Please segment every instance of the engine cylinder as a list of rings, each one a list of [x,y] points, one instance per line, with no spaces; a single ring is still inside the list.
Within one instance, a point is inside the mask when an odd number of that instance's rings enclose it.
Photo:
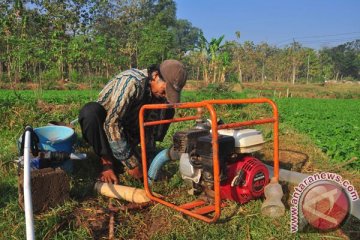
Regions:
[[[253,199],[261,197],[264,193],[264,189],[265,185],[269,182],[269,174],[268,170],[264,164],[253,156],[247,155],[240,158],[237,162],[227,165],[227,173],[226,171],[228,177],[225,183],[221,184],[220,189],[222,199],[227,199],[239,202],[243,204]]]
[[[199,156],[196,158],[192,158],[192,160],[195,164],[194,160],[196,159],[196,167],[202,168],[203,176],[203,180],[209,182],[213,182],[214,179],[213,174],[213,157],[212,136],[210,135],[199,137],[197,142],[195,152],[194,150],[194,155]],[[220,168],[220,181],[226,180],[226,161],[232,153],[235,145],[233,137],[222,135],[218,135],[218,152],[219,152],[218,156]]]

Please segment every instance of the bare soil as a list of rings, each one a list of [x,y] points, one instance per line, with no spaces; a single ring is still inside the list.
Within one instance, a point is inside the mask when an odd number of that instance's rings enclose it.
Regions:
[[[49,168],[44,169],[36,170],[31,171],[31,188],[33,209],[34,213],[39,213],[47,210],[52,207],[54,207],[63,203],[69,199],[70,187],[69,178],[65,172],[59,168],[55,169]],[[23,193],[24,179],[23,173],[21,173],[18,179],[18,183],[19,203],[23,210],[24,208],[24,197]]]
[[[298,84],[294,85],[290,83],[282,82],[267,82],[263,84],[255,83],[243,83],[244,88],[258,90],[258,95],[265,97],[290,97],[313,98],[360,98],[360,81],[355,82],[339,82],[335,83],[303,84]]]

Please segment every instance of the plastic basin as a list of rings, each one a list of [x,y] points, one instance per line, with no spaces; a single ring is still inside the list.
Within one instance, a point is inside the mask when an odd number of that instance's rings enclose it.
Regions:
[[[75,133],[73,129],[68,127],[62,126],[57,126],[53,125],[51,126],[47,126],[36,128],[34,128],[34,132],[35,132],[39,139],[39,146],[40,150],[45,151],[61,151],[70,153],[73,152],[73,146],[75,139]]]

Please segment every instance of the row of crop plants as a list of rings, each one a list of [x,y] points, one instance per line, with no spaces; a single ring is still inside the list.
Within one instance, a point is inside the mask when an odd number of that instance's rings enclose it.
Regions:
[[[309,135],[318,146],[328,155],[331,160],[339,162],[351,161],[350,166],[356,169],[360,169],[360,160],[358,159],[360,155],[360,100],[356,99],[278,99],[277,102],[279,107],[281,123],[289,124],[301,132]]]

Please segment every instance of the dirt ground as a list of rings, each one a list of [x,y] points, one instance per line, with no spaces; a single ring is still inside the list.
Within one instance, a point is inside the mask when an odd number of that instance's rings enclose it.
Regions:
[[[60,204],[62,204],[66,201],[70,199],[70,185],[69,178],[65,172],[59,168],[55,169],[51,168],[46,168],[42,169],[36,170],[31,171],[31,182],[32,202],[34,214],[45,211]],[[18,178],[19,180],[18,188],[19,196],[19,202],[20,206],[24,209],[24,204],[23,187],[24,183],[23,181],[24,177],[22,172]]]
[[[250,89],[257,90],[260,96],[269,97],[290,97],[313,98],[360,98],[360,81],[348,82],[340,82],[333,83],[335,82],[328,83],[310,84],[298,84],[294,85],[290,83],[282,82],[267,82],[263,84],[255,83],[251,83],[247,82],[242,84],[245,89]]]

